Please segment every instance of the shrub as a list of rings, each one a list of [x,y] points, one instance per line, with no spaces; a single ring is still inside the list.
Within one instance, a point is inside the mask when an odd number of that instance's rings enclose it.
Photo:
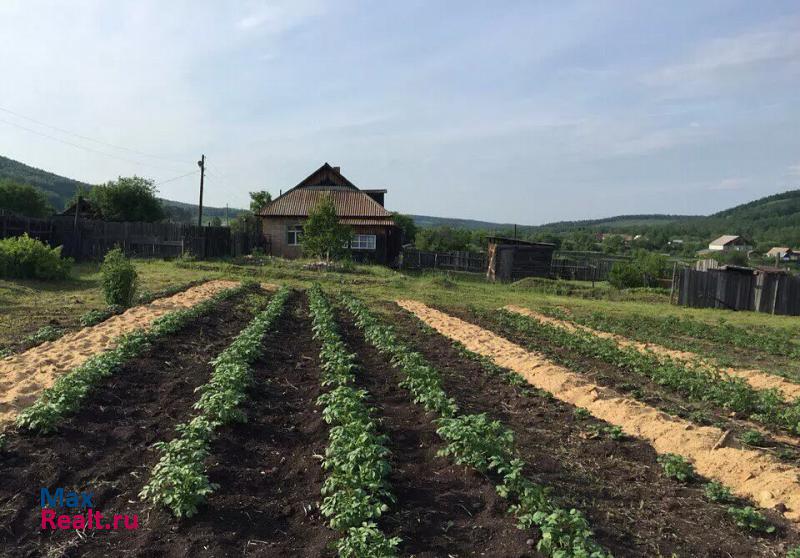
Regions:
[[[138,275],[132,262],[126,256],[118,246],[107,253],[101,266],[102,284],[105,299],[108,305],[116,305],[124,307],[128,307],[132,305],[136,291],[138,280]]]
[[[11,278],[54,280],[68,278],[73,260],[61,258],[61,247],[51,248],[42,242],[23,233],[23,235],[0,240],[0,277]]]
[[[662,465],[666,476],[677,479],[678,481],[685,482],[692,480],[694,477],[694,470],[692,465],[682,457],[678,455],[667,453],[657,458],[658,463]]]

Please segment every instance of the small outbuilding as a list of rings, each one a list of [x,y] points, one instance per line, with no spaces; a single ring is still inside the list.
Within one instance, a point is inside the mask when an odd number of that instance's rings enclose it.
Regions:
[[[753,249],[752,244],[742,236],[734,235],[723,235],[714,240],[709,243],[708,248],[711,251],[738,251],[747,252]]]
[[[550,275],[555,245],[550,243],[532,242],[501,237],[488,237],[488,259],[487,280],[509,282],[532,276],[546,277]]]

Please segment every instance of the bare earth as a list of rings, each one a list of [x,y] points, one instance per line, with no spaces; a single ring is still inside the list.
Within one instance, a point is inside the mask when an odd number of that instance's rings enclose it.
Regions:
[[[762,507],[782,509],[785,516],[796,524],[800,522],[800,469],[781,463],[759,450],[727,448],[717,443],[723,439],[723,433],[719,428],[698,426],[665,413],[588,381],[581,375],[553,363],[538,353],[531,352],[489,331],[429,307],[417,301],[400,300],[399,305],[442,334],[463,344],[467,349],[490,358],[498,365],[513,370],[525,378],[531,385],[549,392],[562,401],[584,408],[600,419],[621,427],[626,434],[647,440],[659,454],[672,453],[681,455],[690,460],[699,474],[725,484],[741,497],[750,498]]]
[[[526,308],[513,305],[507,305],[505,310],[530,317],[545,323],[559,327],[568,331],[583,331],[597,336],[615,341],[619,346],[632,348],[641,352],[651,352],[655,354],[686,362],[693,362],[701,364],[725,374],[743,379],[754,388],[759,390],[776,389],[783,399],[790,402],[800,397],[800,385],[781,377],[758,370],[748,369],[724,368],[715,366],[713,362],[697,354],[690,352],[674,350],[655,344],[633,341],[621,336],[549,317]]]
[[[19,411],[33,403],[41,391],[52,385],[58,377],[85,362],[89,357],[114,347],[117,338],[138,328],[146,328],[157,318],[173,310],[191,307],[225,289],[235,286],[238,282],[217,280],[205,283],[169,297],[156,300],[149,304],[131,308],[98,324],[69,333],[54,341],[43,343],[24,352],[0,359],[0,430],[14,420]]]

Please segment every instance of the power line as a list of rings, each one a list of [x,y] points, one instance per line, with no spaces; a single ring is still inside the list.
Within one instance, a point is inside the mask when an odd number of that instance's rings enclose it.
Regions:
[[[174,171],[177,169],[142,162],[112,154],[79,144],[21,125],[17,123],[0,118],[0,122],[4,123],[9,125],[60,143],[95,153],[108,157],[128,162],[136,165],[147,166],[164,170]]]
[[[184,163],[178,160],[157,155],[150,154],[137,150],[117,145],[101,140],[96,139],[64,129],[24,115],[0,106],[0,111],[2,111],[45,127],[88,141],[136,154],[141,156],[174,162]]]
[[[195,174],[201,171],[198,170],[193,170],[195,171],[178,176],[158,182],[154,183],[154,186],[158,186],[164,184],[183,178],[184,178]]]

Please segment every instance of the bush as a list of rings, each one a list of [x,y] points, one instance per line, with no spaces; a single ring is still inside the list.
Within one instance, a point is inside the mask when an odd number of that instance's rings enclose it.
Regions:
[[[117,247],[107,253],[101,266],[102,286],[106,302],[111,306],[116,305],[124,307],[132,306],[136,292],[138,281],[138,275],[132,262],[126,257],[121,249]]]
[[[51,248],[42,242],[23,233],[23,235],[0,240],[0,277],[7,278],[15,278],[53,280],[67,278],[70,274],[72,263],[71,259],[61,257],[61,247]]]

